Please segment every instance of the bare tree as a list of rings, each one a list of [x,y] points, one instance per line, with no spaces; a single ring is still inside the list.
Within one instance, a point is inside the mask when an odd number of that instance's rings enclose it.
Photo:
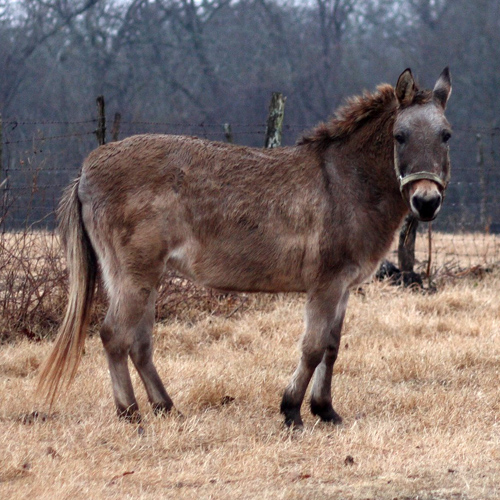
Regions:
[[[34,56],[49,40],[67,27],[73,19],[93,7],[100,0],[85,0],[81,1],[55,0],[48,1],[36,0],[21,0],[14,6],[2,8],[2,16],[0,20],[2,24],[2,49],[0,53],[0,64],[2,68],[2,80],[0,90],[0,101],[4,107],[9,105],[21,86],[27,79],[27,61]]]

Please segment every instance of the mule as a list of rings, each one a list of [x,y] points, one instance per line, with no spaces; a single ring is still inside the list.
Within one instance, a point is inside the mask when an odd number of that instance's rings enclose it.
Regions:
[[[200,284],[226,291],[263,292],[295,291],[307,293],[305,330],[301,357],[282,398],[281,411],[287,426],[302,426],[300,410],[308,386],[314,373],[309,409],[324,422],[341,423],[341,418],[332,407],[331,384],[350,289],[370,277],[393,241],[394,235],[409,210],[420,220],[431,221],[439,213],[450,175],[449,140],[452,132],[443,112],[452,88],[449,70],[445,67],[432,91],[419,89],[409,68],[401,74],[395,87],[381,84],[375,92],[352,98],[336,114],[335,118],[305,134],[295,146],[265,150],[208,141],[193,137],[160,135],[139,135],[99,147],[86,158],[80,175],[64,193],[59,209],[60,233],[69,269],[69,303],[55,345],[40,373],[40,386],[52,404],[61,385],[72,381],[81,358],[96,281],[100,273],[110,302],[100,333],[109,366],[117,414],[135,422],[141,419],[128,368],[129,356],[141,379],[155,413],[170,412],[174,407],[153,363],[152,331],[157,290],[167,265]]]

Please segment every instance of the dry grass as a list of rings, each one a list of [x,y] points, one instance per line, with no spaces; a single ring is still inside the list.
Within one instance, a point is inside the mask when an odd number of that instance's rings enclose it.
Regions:
[[[160,324],[155,332],[157,365],[178,408],[186,418],[155,418],[147,407],[143,390],[136,377],[134,381],[145,418],[142,429],[115,420],[109,379],[99,339],[89,339],[82,365],[73,386],[64,394],[51,415],[29,422],[22,418],[35,410],[42,411],[33,394],[37,369],[51,346],[46,342],[34,343],[23,340],[0,348],[0,498],[121,499],[191,498],[264,499],[487,499],[500,498],[500,363],[499,306],[500,273],[496,272],[445,280],[434,295],[417,293],[373,282],[350,298],[340,356],[336,366],[333,391],[337,411],[345,417],[343,426],[333,427],[317,422],[304,407],[305,430],[299,434],[284,431],[278,411],[281,393],[298,360],[298,340],[302,331],[303,297],[289,296],[256,299],[227,319],[205,313]]]

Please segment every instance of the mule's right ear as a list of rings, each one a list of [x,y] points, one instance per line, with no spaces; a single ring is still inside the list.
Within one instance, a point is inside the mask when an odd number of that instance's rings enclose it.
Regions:
[[[407,68],[399,77],[396,85],[395,92],[398,102],[402,105],[408,105],[412,102],[415,95],[416,89],[415,81],[412,74],[410,68]]]

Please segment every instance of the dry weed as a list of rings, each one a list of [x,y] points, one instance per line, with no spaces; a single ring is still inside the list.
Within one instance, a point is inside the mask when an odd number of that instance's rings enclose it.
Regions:
[[[45,232],[29,232],[25,231],[17,233],[3,233],[0,237],[0,307],[2,311],[0,322],[0,340],[10,340],[20,334],[32,340],[40,339],[49,332],[56,328],[65,305],[66,289],[66,276],[61,259],[59,245],[56,237],[52,234]]]

